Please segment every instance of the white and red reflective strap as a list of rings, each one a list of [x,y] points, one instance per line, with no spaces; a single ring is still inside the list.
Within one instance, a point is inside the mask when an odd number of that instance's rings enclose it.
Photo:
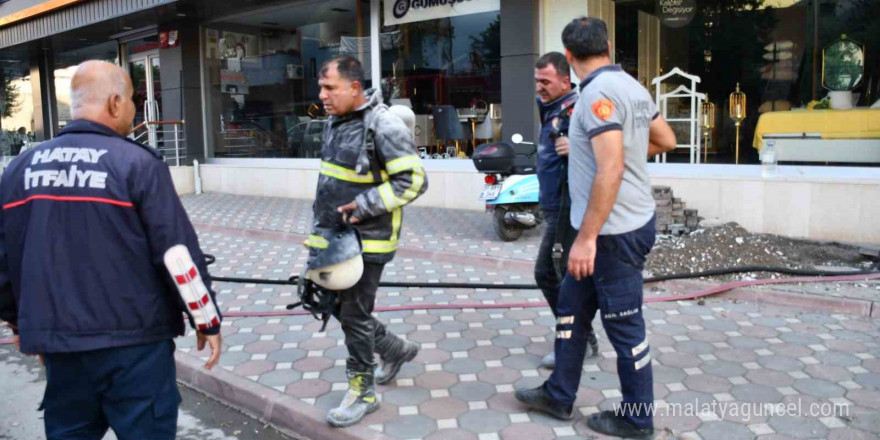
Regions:
[[[182,275],[175,276],[176,283],[180,285],[185,284],[195,279],[198,275],[197,269],[193,265],[188,272]]]
[[[216,308],[187,248],[182,245],[175,245],[164,254],[164,261],[167,269],[176,282],[179,293],[190,311],[197,329],[204,330],[220,325],[219,315]]]
[[[179,286],[184,285],[191,282],[197,278],[199,274],[194,265],[183,275],[179,275],[175,276],[175,280]],[[191,311],[196,311],[207,304],[210,300],[209,295],[205,293],[199,301],[189,302],[187,305]]]

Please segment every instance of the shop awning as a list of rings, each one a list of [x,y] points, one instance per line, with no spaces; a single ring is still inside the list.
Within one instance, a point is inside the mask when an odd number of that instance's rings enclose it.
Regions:
[[[57,9],[35,17],[13,22],[6,26],[0,27],[0,49],[53,35],[148,9],[162,5],[176,2],[178,0],[90,0],[74,3],[69,6]]]

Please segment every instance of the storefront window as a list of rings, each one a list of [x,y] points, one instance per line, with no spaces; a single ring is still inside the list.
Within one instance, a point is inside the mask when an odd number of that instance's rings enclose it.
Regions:
[[[460,156],[471,153],[475,145],[500,137],[501,92],[500,15],[498,11],[491,11],[419,21],[383,27],[381,35],[382,57],[382,94],[389,102],[411,106],[417,117],[416,128],[417,146],[427,153],[442,157],[456,154],[449,147],[456,147]],[[438,122],[434,115],[447,115],[450,121]]]
[[[739,133],[741,163],[759,163],[759,151],[765,135],[806,136],[816,138],[799,144],[802,152],[812,148],[821,153],[812,160],[809,155],[788,154],[784,161],[798,163],[822,162],[867,163],[872,161],[827,152],[858,138],[880,155],[880,138],[867,131],[870,124],[853,124],[851,129],[815,126],[809,109],[831,105],[824,98],[831,97],[832,79],[823,82],[823,65],[828,64],[836,73],[845,72],[836,81],[846,85],[842,99],[857,111],[847,115],[831,112],[822,117],[863,118],[867,120],[880,117],[880,111],[862,114],[880,98],[880,34],[876,29],[877,7],[870,2],[807,0],[700,0],[672,1],[659,0],[650,2],[616,1],[614,16],[615,59],[654,94],[656,89],[651,80],[677,69],[700,78],[696,92],[707,94],[717,110],[713,128],[708,135],[709,163],[731,163],[735,161],[736,125],[730,111],[729,98],[738,85],[747,98],[744,118]],[[682,120],[693,116],[689,99],[669,99],[667,111],[681,146],[692,142],[690,122]],[[864,53],[822,52],[841,39],[858,42]],[[662,83],[660,93],[670,93],[681,86],[690,87],[690,83],[685,77],[675,76]],[[685,153],[670,156],[670,160],[687,162],[690,156]],[[839,110],[847,105],[838,103]]]
[[[0,65],[0,131],[0,156],[17,155],[25,143],[34,140],[34,111],[30,72],[25,51],[17,53],[10,51],[4,55],[4,63]]]
[[[118,45],[116,41],[111,41],[97,44],[73,50],[56,53],[54,63],[55,101],[58,118],[57,124],[59,129],[64,127],[71,119],[70,107],[71,99],[71,80],[78,64],[88,60],[103,60],[118,64]]]
[[[279,157],[312,158],[319,157],[321,134],[326,116],[318,99],[318,72],[323,62],[339,54],[349,54],[361,59],[367,71],[366,87],[370,87],[369,1],[359,0],[333,0],[279,7],[246,13],[236,18],[207,25],[203,30],[206,104],[206,124],[209,148],[215,157]]]

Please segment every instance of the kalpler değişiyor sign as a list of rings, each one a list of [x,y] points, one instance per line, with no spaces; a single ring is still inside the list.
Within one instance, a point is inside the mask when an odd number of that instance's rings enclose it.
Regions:
[[[696,14],[697,10],[695,0],[657,0],[657,14],[662,24],[669,27],[676,28],[683,27],[690,23]]]

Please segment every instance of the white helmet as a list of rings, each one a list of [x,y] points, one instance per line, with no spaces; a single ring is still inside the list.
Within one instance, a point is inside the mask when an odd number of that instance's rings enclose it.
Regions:
[[[389,107],[390,112],[400,118],[405,124],[410,131],[410,132],[414,132],[415,122],[415,115],[412,109],[406,106],[402,105],[393,105]]]
[[[315,256],[310,256],[304,277],[326,290],[339,291],[348,289],[356,285],[363,275],[364,267],[362,255],[362,245],[359,233],[355,228],[349,226],[334,233],[328,240],[328,248],[320,250]]]

